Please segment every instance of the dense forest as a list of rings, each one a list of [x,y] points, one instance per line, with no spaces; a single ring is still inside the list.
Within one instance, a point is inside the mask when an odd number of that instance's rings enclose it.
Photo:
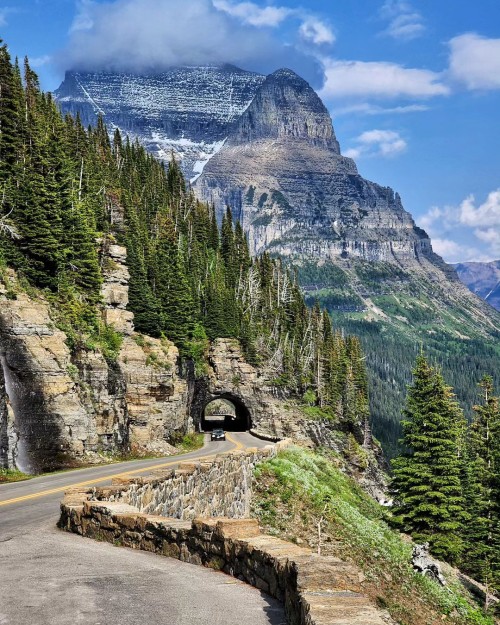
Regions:
[[[114,241],[126,246],[130,274],[129,307],[134,312],[136,332],[169,338],[177,344],[182,358],[194,360],[198,374],[202,374],[210,339],[229,336],[240,340],[250,363],[265,367],[268,382],[280,393],[302,399],[324,416],[339,417],[348,423],[365,419],[368,413],[367,386],[364,358],[358,340],[333,331],[329,316],[317,306],[307,307],[295,276],[266,254],[252,260],[241,225],[234,222],[229,207],[221,225],[217,224],[212,206],[199,202],[187,187],[174,157],[167,168],[137,144],[122,138],[117,130],[112,140],[101,118],[95,128],[85,129],[78,118],[62,117],[50,95],[42,92],[27,59],[22,70],[10,57],[5,44],[0,49],[0,265],[13,268],[26,288],[36,288],[53,304],[55,317],[74,349],[101,347],[109,358],[119,349],[120,337],[102,322],[100,293],[107,246]],[[116,214],[122,214],[121,225],[116,225]]]
[[[467,317],[457,304],[443,301],[438,285],[430,283],[422,286],[400,268],[387,263],[370,264],[365,261],[350,259],[348,271],[332,263],[321,265],[302,262],[298,265],[298,280],[306,291],[306,302],[310,305],[316,300],[330,312],[336,328],[359,337],[365,354],[370,388],[370,403],[374,434],[382,443],[387,454],[393,456],[398,453],[398,441],[401,436],[401,398],[412,379],[412,365],[422,345],[431,361],[440,366],[447,381],[454,387],[457,397],[469,421],[473,415],[472,407],[479,397],[477,384],[485,373],[492,374],[496,386],[500,385],[500,371],[498,365],[500,354],[500,328],[486,336],[473,326],[473,318]],[[355,292],[352,285],[356,281],[362,285],[362,290],[388,317],[369,321],[364,302]]]

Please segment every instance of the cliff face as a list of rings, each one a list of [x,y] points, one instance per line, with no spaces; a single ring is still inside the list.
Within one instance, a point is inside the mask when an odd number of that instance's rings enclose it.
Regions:
[[[246,110],[235,125],[224,146],[206,166],[195,187],[201,198],[215,202],[220,215],[229,204],[244,224],[255,254],[267,250],[285,256],[307,256],[325,259],[352,256],[368,260],[389,261],[413,259],[419,255],[434,256],[428,236],[416,227],[411,215],[404,210],[398,195],[391,190],[365,180],[359,174],[353,160],[342,156],[328,111],[312,88],[302,79],[289,70],[279,70],[267,78]]]
[[[8,273],[0,286],[0,466],[15,466],[32,473],[87,461],[100,461],[102,453],[114,454],[129,450],[137,454],[157,453],[168,454],[174,449],[168,442],[174,433],[184,433],[190,427],[187,412],[187,384],[178,374],[178,350],[170,341],[133,336],[132,314],[125,309],[128,299],[128,271],[123,263],[126,255],[124,247],[110,246],[103,292],[105,307],[103,312],[106,322],[125,335],[116,361],[106,360],[100,351],[86,350],[72,353],[66,343],[66,335],[55,327],[48,304],[42,299],[33,299],[19,289],[14,273]]]
[[[410,262],[423,256],[438,264],[443,263],[432,251],[430,240],[403,208],[399,196],[391,190],[361,178],[353,160],[341,155],[329,112],[313,89],[291,70],[281,69],[266,77],[228,65],[217,67],[195,67],[175,68],[160,74],[139,76],[130,74],[69,72],[54,96],[63,112],[79,113],[84,124],[95,123],[98,114],[102,114],[111,131],[117,128],[142,142],[152,152],[167,161],[175,151],[188,179],[194,183],[195,192],[203,199],[214,202],[220,216],[229,204],[244,226],[255,254],[266,250],[289,257],[296,256],[332,259],[351,257],[373,261]]]
[[[166,72],[142,76],[120,73],[67,72],[63,82],[54,95],[63,113],[80,114],[84,125],[95,124],[100,113],[110,129],[118,128],[133,138],[138,138],[152,152],[161,159],[169,160],[173,151],[179,155],[188,180],[200,174],[206,162],[219,150],[227,136],[229,127],[249,105],[264,77],[255,73],[245,71],[230,65],[218,66],[173,68]]]

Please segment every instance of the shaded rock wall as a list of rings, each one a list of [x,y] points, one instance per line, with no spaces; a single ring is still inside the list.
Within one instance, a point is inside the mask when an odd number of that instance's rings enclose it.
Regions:
[[[211,346],[208,359],[210,367],[208,375],[200,380],[192,380],[190,412],[195,425],[200,422],[204,407],[214,399],[227,399],[234,403],[237,415],[245,410],[248,412],[249,426],[256,435],[278,439],[289,438],[307,443],[312,441],[310,430],[311,419],[307,417],[271,384],[264,368],[258,369],[247,363],[238,340],[224,338],[215,340]],[[352,426],[353,432],[358,440],[363,441],[365,421],[360,417],[359,422]]]
[[[107,360],[100,351],[84,350],[72,353],[66,343],[66,335],[55,326],[48,303],[41,298],[34,300],[20,290],[14,273],[9,273],[0,288],[0,466],[11,466],[15,463],[25,471],[36,472],[88,461],[102,461],[102,451],[113,454],[130,450],[137,454],[158,453],[169,454],[175,449],[168,442],[175,432],[185,433],[190,425],[187,415],[187,383],[178,376],[178,351],[170,341],[132,336],[132,315],[125,309],[127,297],[126,286],[127,274],[119,261],[125,252],[121,249],[112,250],[111,281],[103,284],[105,302],[104,315],[108,322],[125,335],[116,361]]]

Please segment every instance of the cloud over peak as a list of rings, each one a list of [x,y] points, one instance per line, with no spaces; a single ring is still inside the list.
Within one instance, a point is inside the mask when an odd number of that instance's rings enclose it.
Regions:
[[[402,0],[386,0],[380,12],[382,19],[388,20],[388,25],[382,34],[389,36],[396,40],[403,40],[408,41],[419,37],[425,32],[425,27],[422,15],[417,11],[413,7],[410,3]]]
[[[81,0],[70,34],[70,41],[60,60],[65,69],[129,71],[133,72],[160,71],[173,66],[233,63],[243,68],[268,74],[281,66],[291,67],[318,88],[325,78],[320,64],[310,47],[330,40],[327,25],[312,16],[303,14],[286,7],[274,6],[261,6],[253,2],[235,2],[228,0],[115,0],[103,4],[89,0]],[[275,34],[274,29],[288,19],[297,19],[295,40],[284,42]],[[297,45],[305,39],[311,46]]]
[[[326,82],[321,93],[326,98],[367,97],[384,99],[395,98],[416,98],[421,99],[450,94],[450,89],[442,80],[442,75],[431,70],[410,68],[394,63],[373,61],[337,60],[329,58],[324,60]]]
[[[399,133],[391,130],[386,130],[375,129],[364,132],[355,139],[356,146],[344,152],[344,156],[356,159],[360,157],[372,157],[376,156],[383,157],[393,157],[405,151],[407,147],[406,141],[401,137]]]
[[[457,206],[432,207],[427,213],[420,218],[419,224],[431,234],[434,234],[433,243],[434,248],[449,261],[462,260],[480,260],[496,258],[500,255],[500,189],[496,189],[488,194],[484,202],[478,204],[472,194],[467,197]],[[477,243],[481,242],[480,249],[470,247],[461,249],[460,244],[455,241],[461,239],[470,239],[471,234],[477,239]]]

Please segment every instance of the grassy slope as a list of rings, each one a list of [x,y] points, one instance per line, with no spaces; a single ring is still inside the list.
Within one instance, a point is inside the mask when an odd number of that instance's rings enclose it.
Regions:
[[[362,491],[358,485],[339,470],[334,457],[294,448],[257,467],[253,503],[253,511],[266,531],[290,540],[317,547],[317,521],[324,515],[322,555],[334,555],[354,562],[365,574],[368,595],[379,605],[386,608],[394,619],[403,625],[434,625],[445,622],[461,625],[489,625],[493,623],[470,599],[457,581],[451,568],[445,566],[444,571],[449,585],[445,589],[433,581],[414,572],[410,564],[412,545],[409,540],[389,528],[383,519],[385,511]]]

